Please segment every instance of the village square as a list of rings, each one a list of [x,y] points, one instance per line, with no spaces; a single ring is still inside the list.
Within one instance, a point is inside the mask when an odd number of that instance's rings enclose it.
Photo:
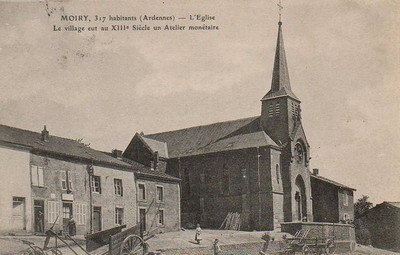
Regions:
[[[258,99],[245,102],[258,108],[258,115],[246,115],[230,120],[223,119],[198,125],[178,124],[172,128],[160,121],[155,132],[146,133],[141,130],[132,130],[124,148],[98,149],[87,139],[63,136],[61,131],[45,122],[33,130],[0,122],[0,254],[29,254],[33,255],[68,254],[150,255],[155,254],[259,254],[263,255],[272,254],[400,254],[400,201],[375,200],[375,206],[367,194],[356,193],[359,187],[354,184],[359,176],[349,174],[340,181],[327,176],[336,169],[319,168],[313,161],[314,146],[308,133],[320,131],[312,128],[314,120],[302,107],[303,94],[296,82],[305,70],[291,73],[291,55],[285,53],[297,42],[284,39],[285,21],[282,15],[283,6],[280,0],[277,5],[278,17],[274,22],[275,33],[267,37],[273,49],[263,61],[272,63],[272,71],[263,67],[259,69],[268,76],[268,82],[259,87]],[[218,16],[194,14],[187,19],[204,22],[203,26],[215,27],[222,31],[223,25],[206,23],[218,21]],[[88,22],[90,15],[60,15],[62,22]],[[105,140],[113,142],[123,123],[111,123],[113,132],[104,136]],[[94,126],[88,124],[73,132],[98,132]],[[343,153],[342,158],[331,161],[351,161],[355,155]],[[117,113],[128,119],[130,108],[123,107]],[[64,69],[70,59],[65,56],[57,60]],[[188,108],[186,116],[196,119],[202,117]],[[57,112],[57,106],[45,110],[54,113],[55,118],[63,118]],[[185,26],[170,24],[167,29],[184,30]],[[341,102],[329,101],[331,109],[340,108]],[[157,122],[161,114],[149,113],[152,122]],[[78,52],[79,61],[90,54]],[[213,92],[218,97],[224,94],[224,89]],[[237,100],[227,93],[227,101]],[[322,107],[323,102],[319,101],[313,107]],[[89,93],[100,93],[101,89],[94,89]],[[291,21],[290,26],[302,26]],[[147,24],[133,25],[142,28]],[[52,33],[63,33],[60,29]],[[332,120],[328,125],[336,126]],[[119,91],[121,98],[125,92]],[[209,107],[204,100],[204,108]],[[182,104],[179,109],[187,107]]]

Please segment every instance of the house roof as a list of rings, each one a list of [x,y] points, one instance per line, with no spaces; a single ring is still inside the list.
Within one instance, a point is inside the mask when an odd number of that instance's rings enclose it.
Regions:
[[[147,168],[142,168],[136,171],[135,170],[135,175],[140,178],[141,177],[150,177],[160,178],[175,182],[179,182],[180,180],[181,179],[172,176],[160,171],[155,170],[151,170]]]
[[[384,201],[386,202],[382,202],[388,204],[394,207],[396,207],[400,209],[400,202],[390,202]]]
[[[197,155],[214,152],[231,150],[271,145],[278,147],[278,145],[260,128],[260,116],[254,117],[222,122],[182,129],[178,130],[146,135],[143,137],[167,143],[169,157],[172,158]]]
[[[356,189],[350,187],[337,182],[329,179],[328,178],[317,175],[311,174],[311,177],[322,181],[325,182],[326,182],[338,187],[351,190],[356,191]]]
[[[98,162],[111,164],[123,167],[131,167],[131,165],[115,158],[100,151],[95,150],[78,141],[66,138],[50,135],[48,141],[43,141],[41,138],[41,133],[31,131],[3,125],[0,125],[0,141],[18,145],[26,146],[34,150],[56,154],[60,156],[71,157],[82,159],[91,160]]]
[[[0,124],[0,141],[10,144],[26,147],[34,151],[38,151],[68,158],[82,159],[96,163],[111,165],[137,172],[140,174],[172,180],[180,180],[159,171],[152,171],[141,164],[137,162],[126,162],[113,157],[107,153],[93,149],[75,140],[50,135],[48,141],[43,141],[41,138],[41,133],[31,131],[8,126]]]

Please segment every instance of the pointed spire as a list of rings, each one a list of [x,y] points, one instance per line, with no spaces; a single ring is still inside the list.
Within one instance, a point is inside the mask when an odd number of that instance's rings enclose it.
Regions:
[[[282,31],[282,22],[280,21],[278,22],[278,26],[279,24],[277,42],[275,56],[274,66],[273,70],[271,87],[270,91],[266,94],[262,100],[269,98],[287,95],[297,100],[299,100],[294,94],[291,90],[289,75],[284,46]]]

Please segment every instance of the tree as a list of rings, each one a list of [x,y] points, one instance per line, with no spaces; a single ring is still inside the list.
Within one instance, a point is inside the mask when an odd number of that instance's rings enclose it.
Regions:
[[[367,200],[370,198],[366,195],[362,195],[362,197],[358,199],[356,203],[354,205],[354,215],[355,219],[357,219],[363,215],[366,212],[373,207],[373,204]]]
[[[361,218],[365,213],[373,207],[372,203],[368,201],[369,197],[370,196],[364,195],[362,195],[362,197],[358,199],[356,203],[354,205],[355,228],[355,232],[356,242],[360,244],[366,245],[370,245],[371,243],[371,235],[367,225],[364,219]]]

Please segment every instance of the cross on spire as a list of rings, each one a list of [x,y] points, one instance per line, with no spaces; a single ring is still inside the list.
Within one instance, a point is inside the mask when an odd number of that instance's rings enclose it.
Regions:
[[[279,21],[281,24],[281,20],[282,10],[283,8],[281,0],[279,0],[279,3],[277,4],[279,11]]]
[[[280,0],[279,0],[279,4],[276,5],[279,7],[279,13],[280,17],[278,29],[278,34],[275,54],[275,58],[272,76],[271,88],[269,92],[264,96],[262,100],[266,100],[270,98],[285,96],[291,97],[293,100],[300,101],[294,94],[291,89],[289,75],[284,46],[283,39],[282,31],[281,12],[283,8]]]

